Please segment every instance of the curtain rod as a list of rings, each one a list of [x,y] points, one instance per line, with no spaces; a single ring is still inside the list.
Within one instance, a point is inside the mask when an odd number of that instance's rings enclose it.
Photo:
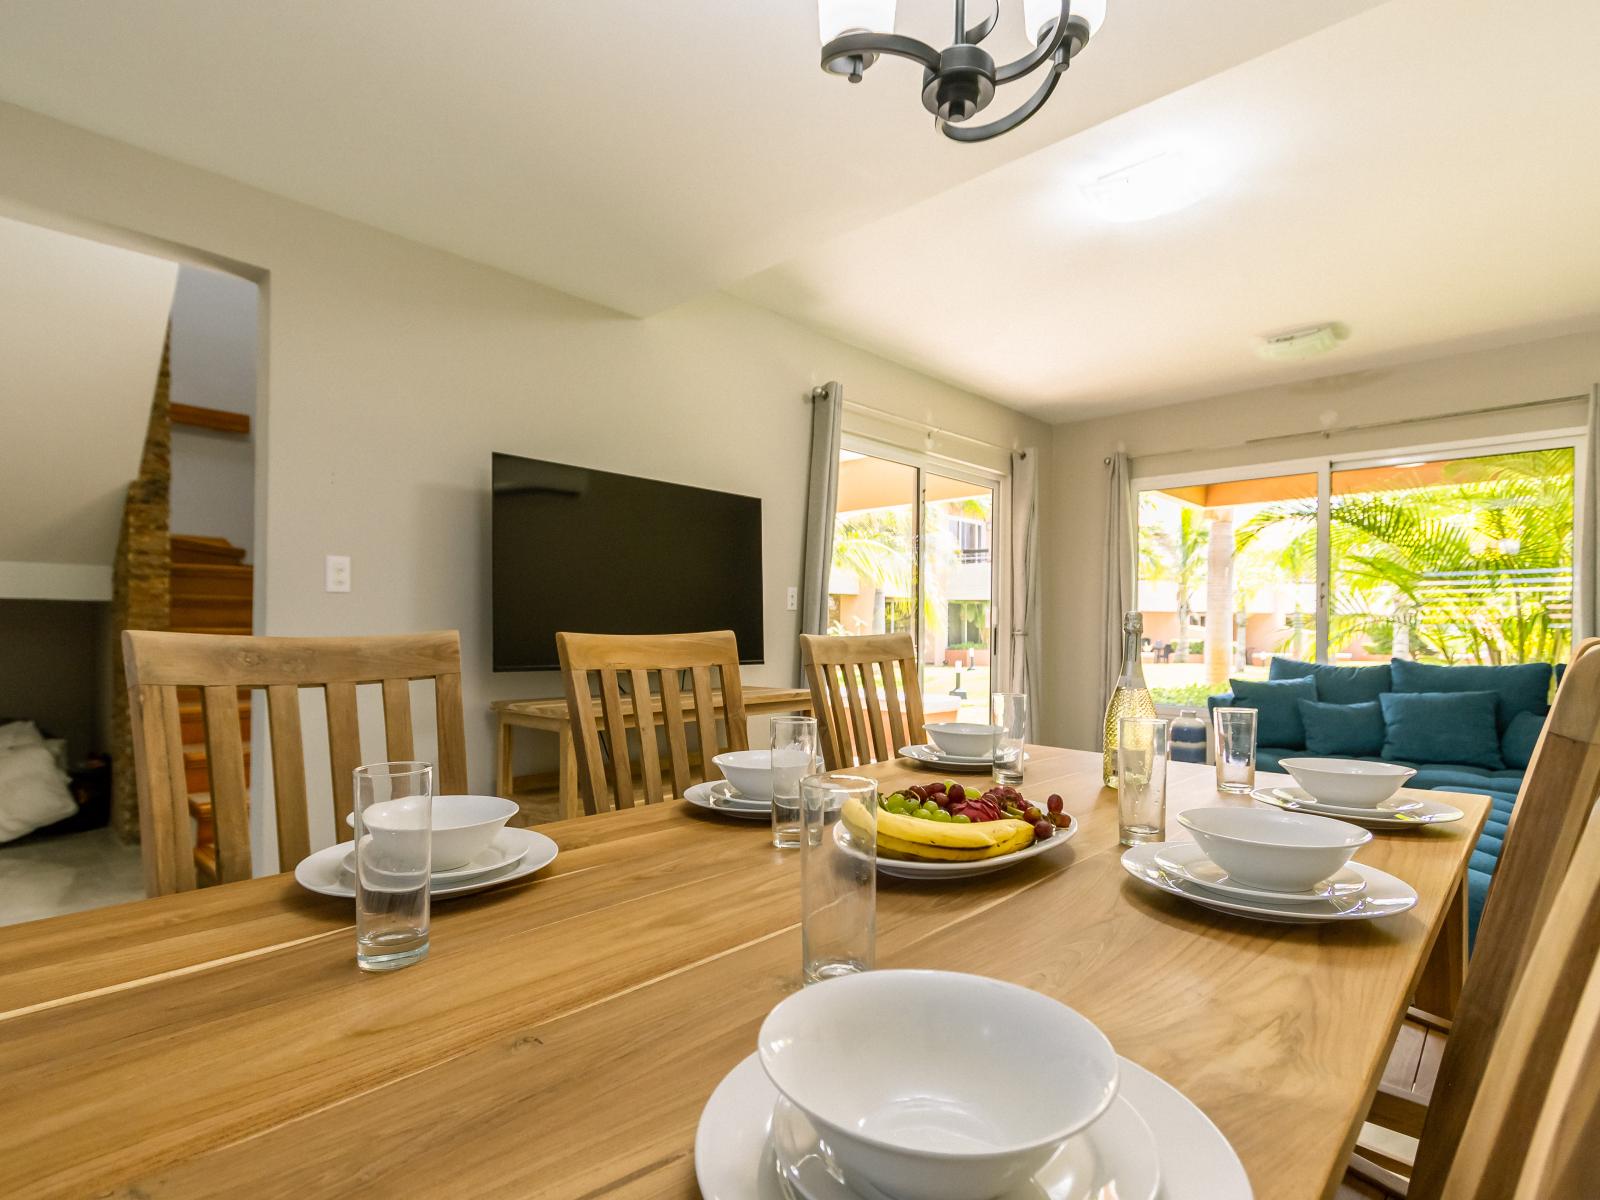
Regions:
[[[1482,407],[1454,412],[1327,428],[1247,439],[1242,445],[1248,446],[1320,435],[1325,439],[1337,434],[1377,430],[1482,415],[1488,415],[1583,401],[1588,397],[1581,395],[1566,396]],[[1226,447],[1210,447],[1218,450]]]
[[[947,430],[879,408],[846,399],[843,403],[845,408],[890,423],[931,435],[953,438],[1009,454],[1013,447],[996,443],[951,430]]]

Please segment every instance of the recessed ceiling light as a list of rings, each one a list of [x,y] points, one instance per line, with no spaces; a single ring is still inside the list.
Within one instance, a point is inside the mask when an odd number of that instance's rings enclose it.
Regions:
[[[1297,360],[1316,356],[1331,351],[1350,335],[1348,327],[1337,322],[1263,335],[1257,347],[1259,357],[1272,361]]]
[[[1119,168],[1083,185],[1081,190],[1105,219],[1116,222],[1133,222],[1147,220],[1181,210],[1198,201],[1207,190],[1200,170],[1188,154],[1176,149],[1156,153],[1130,165]]]

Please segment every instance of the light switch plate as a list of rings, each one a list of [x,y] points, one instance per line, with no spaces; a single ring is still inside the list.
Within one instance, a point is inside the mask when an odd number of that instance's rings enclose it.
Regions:
[[[329,593],[349,593],[351,589],[351,558],[346,555],[326,555],[325,560],[325,591]]]
[[[790,586],[787,590],[787,611],[797,611],[798,603],[798,589]]]

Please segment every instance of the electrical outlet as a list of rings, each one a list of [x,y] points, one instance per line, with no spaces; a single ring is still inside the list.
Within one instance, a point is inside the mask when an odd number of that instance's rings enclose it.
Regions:
[[[351,589],[351,558],[346,555],[326,555],[325,560],[325,591],[329,593],[349,593]]]
[[[787,590],[787,599],[786,606],[788,611],[797,611],[798,605],[798,589],[790,586]]]

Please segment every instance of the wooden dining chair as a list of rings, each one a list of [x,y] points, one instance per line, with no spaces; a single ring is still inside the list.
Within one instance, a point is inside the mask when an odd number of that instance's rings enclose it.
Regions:
[[[644,803],[660,803],[665,799],[657,715],[664,726],[672,794],[682,797],[693,782],[719,780],[723,775],[712,759],[719,752],[718,717],[724,729],[726,750],[743,750],[749,747],[736,637],[731,631],[669,635],[617,635],[557,632],[557,648],[574,736],[580,785],[588,814],[635,806],[636,794],[629,728],[637,731],[640,782]],[[698,758],[698,772],[691,757],[685,717],[692,714]]]
[[[334,815],[338,831],[353,808],[353,770],[363,762],[358,725],[358,685],[381,687],[388,761],[414,758],[410,681],[431,679],[434,684],[438,758],[435,786],[439,794],[466,793],[467,780],[459,640],[455,631],[376,637],[328,638],[225,636],[130,630],[123,633],[147,891],[153,897],[196,887],[194,847],[190,827],[179,689],[200,688],[216,842],[215,878],[222,884],[251,877],[248,795],[239,710],[239,689],[266,690],[279,867],[288,871],[310,852],[300,689],[321,689],[325,695]]]
[[[1600,790],[1600,639],[1589,639],[1576,648],[1523,781],[1479,926],[1477,941],[1453,1019],[1423,1033],[1429,1044],[1421,1052],[1438,1051],[1437,1072],[1428,1090],[1411,1096],[1381,1084],[1369,1119],[1379,1126],[1418,1138],[1414,1162],[1376,1165],[1358,1151],[1351,1164],[1353,1173],[1412,1200],[1439,1200],[1443,1161],[1459,1138],[1484,1076],[1489,1052],[1539,931],[1554,905]]]
[[[824,760],[829,771],[895,759],[900,747],[925,741],[923,707],[914,645],[908,633],[854,636],[800,635],[802,663],[817,721]]]

